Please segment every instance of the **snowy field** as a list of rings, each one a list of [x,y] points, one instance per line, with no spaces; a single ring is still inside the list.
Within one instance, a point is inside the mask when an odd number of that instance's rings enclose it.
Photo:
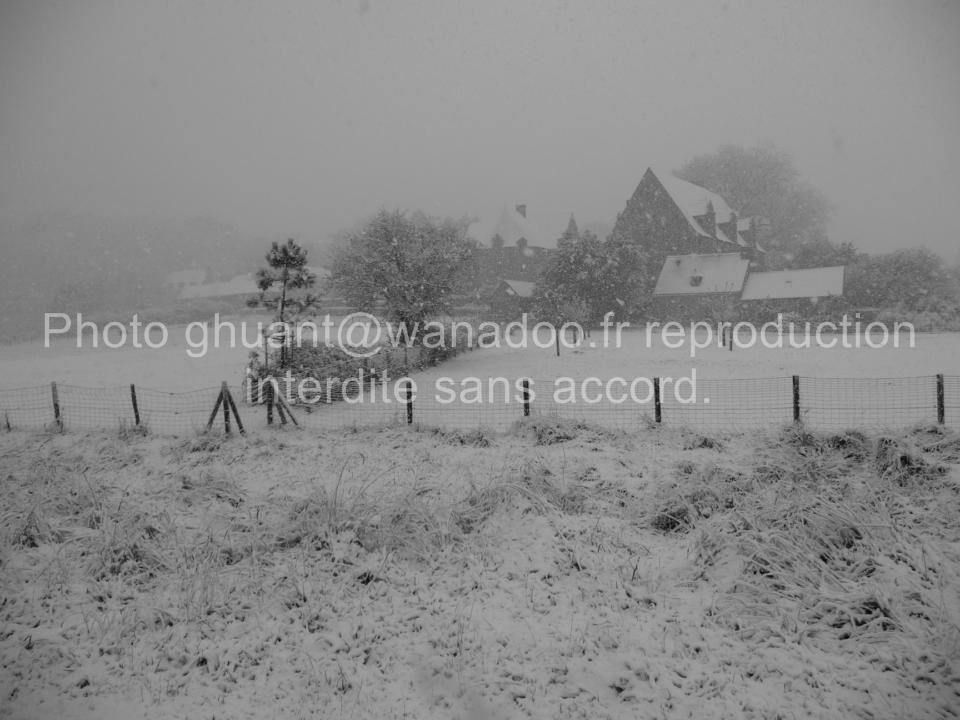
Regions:
[[[394,429],[314,433],[288,428],[225,440],[220,434],[178,439],[151,434],[0,432],[4,522],[0,531],[4,631],[0,637],[0,718],[378,718],[600,718],[949,718],[958,708],[960,437],[935,431],[875,439],[857,433],[821,436],[798,432],[700,435],[667,428],[655,433],[598,432],[540,420],[503,436]]]
[[[778,349],[775,335],[753,342],[743,333],[732,351],[701,335],[694,340],[628,328],[619,336],[598,330],[576,347],[544,347],[550,337],[516,334],[494,346],[467,352],[442,365],[413,375],[416,386],[416,422],[434,426],[506,428],[523,414],[520,378],[530,378],[533,413],[582,418],[618,427],[641,426],[654,418],[653,377],[663,381],[661,405],[662,421],[706,428],[748,428],[788,422],[793,418],[792,375],[800,375],[800,416],[814,426],[834,429],[845,426],[896,427],[936,420],[936,374],[944,373],[947,424],[960,424],[960,334],[915,334],[913,348],[906,333],[880,347],[869,347],[865,335],[826,336],[809,347],[797,348],[784,336]],[[249,352],[239,333],[232,347],[225,332],[215,347],[212,331],[204,337],[197,327],[170,326],[166,343],[161,348],[92,346],[89,336],[78,349],[75,338],[55,339],[46,348],[41,341],[4,346],[0,358],[0,389],[45,388],[54,380],[79,399],[68,406],[91,402],[92,394],[72,388],[110,388],[115,396],[89,423],[99,423],[114,405],[126,409],[129,384],[135,384],[140,392],[183,393],[202,389],[183,410],[193,428],[204,421],[222,380],[238,391]],[[401,389],[391,384],[356,405],[317,406],[304,420],[319,427],[393,422],[404,417]],[[28,403],[46,403],[37,396]],[[246,318],[251,325],[263,318]],[[872,336],[874,346],[883,338]]]
[[[559,358],[554,347],[542,347],[549,339],[546,333],[525,339],[519,334],[500,340],[498,345],[456,359],[424,377],[502,376],[506,377],[669,376],[695,369],[705,378],[732,378],[783,377],[795,374],[812,377],[900,377],[959,373],[960,333],[917,333],[911,349],[908,334],[901,334],[898,348],[891,338],[883,348],[868,348],[864,336],[848,335],[846,349],[840,336],[823,335],[824,341],[836,340],[836,347],[791,348],[785,336],[782,349],[768,349],[758,340],[751,348],[737,347],[731,352],[714,341],[709,347],[693,349],[688,337],[669,341],[681,347],[667,348],[657,329],[648,336],[644,328],[625,328],[618,341],[612,329],[605,342],[603,332],[598,329],[577,348],[562,346]],[[200,333],[194,333],[190,342],[186,325],[168,327],[168,341],[159,349],[131,347],[132,341],[116,349],[105,347],[101,341],[95,349],[88,337],[78,349],[75,337],[53,338],[46,348],[42,340],[0,346],[0,388],[26,387],[53,381],[89,387],[135,384],[175,392],[217,386],[222,380],[233,381],[240,376],[249,352],[239,331],[234,347],[225,332],[218,347],[214,347],[212,329],[203,347]],[[263,316],[235,319],[255,324]],[[750,338],[742,333],[740,343],[746,347]],[[706,343],[706,337],[699,333],[697,343]],[[769,335],[766,342],[774,344],[774,336]],[[526,345],[514,349],[509,343]],[[253,344],[253,331],[246,338]]]

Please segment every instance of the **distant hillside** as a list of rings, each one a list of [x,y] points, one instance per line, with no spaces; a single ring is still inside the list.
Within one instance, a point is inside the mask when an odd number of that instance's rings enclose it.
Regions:
[[[225,278],[259,267],[269,243],[243,234],[233,227],[210,218],[162,220],[150,219],[108,219],[92,215],[53,213],[37,216],[24,223],[0,225],[0,245],[4,262],[0,263],[0,339],[7,340],[33,336],[42,328],[42,312],[117,313],[163,303],[174,298],[163,283],[167,273],[188,268],[202,268],[213,278]]]

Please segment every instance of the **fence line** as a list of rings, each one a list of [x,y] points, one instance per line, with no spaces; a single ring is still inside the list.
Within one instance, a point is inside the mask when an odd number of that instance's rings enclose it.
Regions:
[[[551,379],[521,378],[508,385],[461,391],[451,403],[451,392],[420,387],[416,395],[406,386],[395,389],[371,381],[351,394],[340,387],[335,397],[313,404],[276,405],[279,419],[318,429],[395,424],[413,424],[451,428],[505,430],[524,417],[549,417],[585,421],[601,426],[628,429],[660,424],[708,430],[748,430],[800,421],[813,429],[892,428],[935,423],[960,429],[960,375],[890,378],[818,378],[797,376],[741,379],[699,379],[694,387],[678,388],[659,378],[631,388],[621,382],[606,386],[582,381],[560,385]],[[250,402],[247,390],[236,384],[185,392],[168,392],[134,386],[89,388],[54,383],[26,388],[0,390],[0,429],[111,429],[140,427],[162,434],[182,434],[208,428],[215,410],[235,398],[245,398],[240,407],[246,427],[265,426],[270,403],[262,398]]]

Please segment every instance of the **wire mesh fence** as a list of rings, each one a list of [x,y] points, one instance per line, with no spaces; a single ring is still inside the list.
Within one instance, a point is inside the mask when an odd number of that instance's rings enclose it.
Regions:
[[[750,430],[801,422],[814,429],[893,428],[936,423],[960,429],[960,376],[938,376],[882,378],[829,378],[797,377],[681,380],[664,378],[498,379],[467,389],[417,387],[379,385],[375,376],[305,402],[288,394],[281,383],[270,393],[253,393],[241,383],[186,392],[168,392],[134,386],[87,388],[58,384],[0,390],[0,427],[34,429],[142,429],[163,434],[184,434],[221,424],[220,411],[224,387],[230,398],[241,399],[240,414],[246,427],[264,426],[278,404],[277,423],[289,422],[317,430],[402,424],[415,424],[440,428],[507,430],[524,417],[570,419],[618,429],[640,429],[658,424],[704,430]]]
[[[179,434],[200,430],[207,426],[212,410],[221,391],[221,387],[182,392],[169,392],[133,386],[98,388],[87,388],[55,383],[49,385],[17,389],[0,389],[0,424],[9,429],[132,429],[137,427],[162,434]]]

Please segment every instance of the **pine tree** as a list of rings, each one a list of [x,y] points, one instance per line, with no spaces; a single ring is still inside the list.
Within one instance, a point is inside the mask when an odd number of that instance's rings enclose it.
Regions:
[[[256,280],[260,295],[248,303],[251,307],[262,306],[277,310],[275,320],[285,327],[288,317],[296,318],[316,307],[319,298],[309,292],[299,295],[290,294],[296,290],[309,290],[316,283],[316,277],[307,268],[307,252],[291,238],[284,244],[274,241],[269,252],[265,256],[268,266],[257,271]],[[280,349],[280,368],[286,367],[289,337],[285,333]],[[277,286],[280,292],[273,297],[266,294]]]

